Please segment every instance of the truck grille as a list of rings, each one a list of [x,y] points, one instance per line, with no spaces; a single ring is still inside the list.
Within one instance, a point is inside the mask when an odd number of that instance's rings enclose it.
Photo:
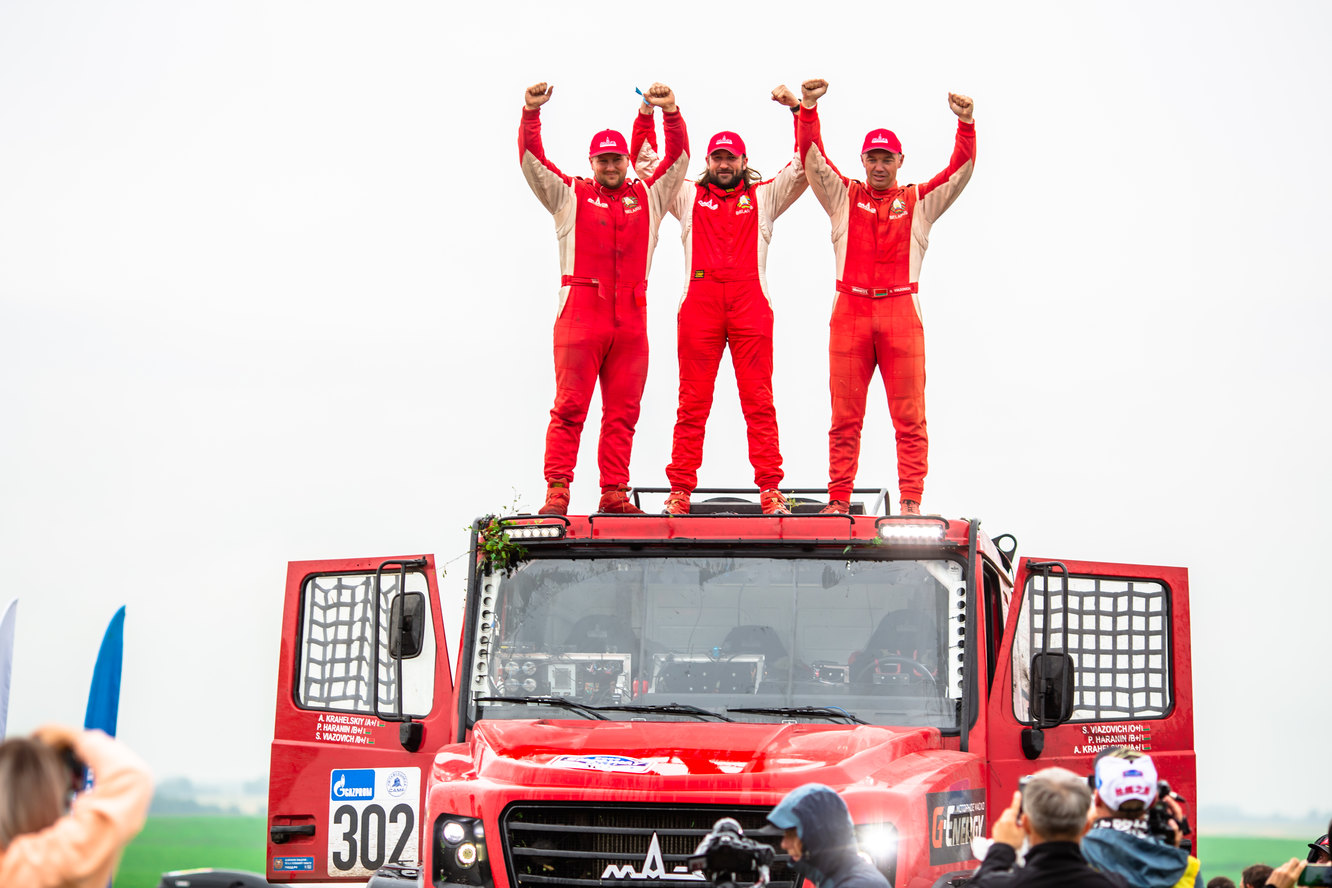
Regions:
[[[644,805],[598,805],[595,809],[588,806],[515,804],[505,809],[500,818],[510,882],[515,886],[628,886],[686,878],[675,867],[687,868],[687,860],[718,819],[729,816],[740,822],[746,836],[773,846],[779,856],[772,865],[770,886],[793,888],[796,877],[786,856],[780,850],[781,833],[768,825],[765,817],[771,806],[753,807]]]

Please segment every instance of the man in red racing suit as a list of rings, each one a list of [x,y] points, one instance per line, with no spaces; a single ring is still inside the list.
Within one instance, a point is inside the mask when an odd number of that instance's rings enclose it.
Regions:
[[[541,82],[527,89],[519,136],[520,164],[531,189],[554,218],[559,245],[561,283],[554,337],[556,396],[547,433],[544,472],[548,487],[542,514],[566,514],[581,432],[595,385],[601,381],[602,421],[598,451],[601,493],[598,512],[640,512],[627,498],[632,442],[647,374],[646,293],[648,271],[662,215],[683,184],[688,162],[687,133],[670,88],[656,83],[645,95],[645,100],[664,109],[666,148],[659,168],[648,181],[627,180],[628,146],[622,134],[607,129],[594,136],[589,152],[593,178],[568,177],[545,157],[541,141],[539,108],[551,97],[554,89]]]
[[[837,277],[835,298],[830,324],[830,380],[832,423],[829,435],[829,505],[824,511],[847,512],[857,468],[867,393],[876,365],[884,382],[896,437],[901,514],[918,514],[927,467],[928,444],[924,402],[925,372],[923,335],[917,281],[931,226],[959,195],[972,174],[976,151],[972,99],[950,92],[949,106],[959,119],[954,150],[948,166],[925,184],[900,186],[896,180],[903,158],[899,139],[888,130],[873,130],[866,136],[860,156],[867,175],[864,182],[846,178],[824,157],[816,105],[829,86],[825,80],[808,80],[802,86],[802,101],[798,116],[798,148],[811,188],[831,218]]]
[[[804,192],[807,183],[798,157],[792,159],[774,178],[765,180],[748,168],[745,144],[735,132],[716,133],[708,145],[706,173],[691,187],[685,185],[667,209],[680,220],[688,274],[677,316],[679,396],[671,462],[666,471],[672,489],[664,507],[665,514],[688,514],[702,456],[705,427],[713,399],[715,382],[722,354],[729,345],[748,436],[748,450],[764,514],[789,514],[786,500],[777,487],[783,476],[772,390],[774,318],[766,280],[766,260],[773,222]],[[640,176],[658,168],[651,105],[640,106],[632,132],[631,153]],[[796,98],[783,84],[772,91],[772,99],[796,111]]]

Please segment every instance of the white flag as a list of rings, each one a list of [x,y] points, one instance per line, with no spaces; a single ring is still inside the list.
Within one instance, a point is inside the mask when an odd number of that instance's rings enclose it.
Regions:
[[[13,650],[17,605],[17,599],[13,599],[5,608],[0,617],[0,738],[5,737],[12,668]]]

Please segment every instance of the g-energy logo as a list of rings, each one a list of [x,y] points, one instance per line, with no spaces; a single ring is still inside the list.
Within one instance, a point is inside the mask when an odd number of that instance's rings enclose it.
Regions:
[[[926,794],[926,801],[929,826],[930,852],[930,865],[963,862],[972,859],[970,844],[973,838],[985,835],[986,823],[986,811],[985,794],[983,790],[961,790],[956,791]]]
[[[330,799],[335,801],[348,800],[359,800],[368,801],[374,799],[375,787],[375,772],[371,769],[338,769],[332,771]]]

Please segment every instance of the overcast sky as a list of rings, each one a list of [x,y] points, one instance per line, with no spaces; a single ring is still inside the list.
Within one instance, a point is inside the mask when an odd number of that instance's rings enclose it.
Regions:
[[[844,3],[628,5],[10,0],[0,6],[0,352],[0,602],[20,597],[10,731],[81,718],[98,641],[115,607],[128,604],[120,734],[164,776],[246,780],[267,770],[286,561],[433,552],[444,562],[463,553],[474,515],[542,500],[542,445],[553,389],[550,343],[558,276],[553,224],[521,178],[514,143],[524,87],[541,79],[559,87],[543,112],[548,156],[577,174],[593,130],[631,125],[638,87],[659,79],[675,88],[697,152],[719,128],[741,133],[755,168],[771,174],[791,156],[791,117],[766,98],[774,85],[823,75],[832,85],[820,106],[828,155],[851,171],[865,130],[888,125],[905,144],[904,180],[924,181],[947,163],[954,130],[947,90],[975,97],[979,160],[968,188],[934,228],[922,275],[931,449],[924,507],[1017,535],[1023,555],[1182,565],[1190,568],[1200,801],[1289,814],[1332,804],[1328,748],[1329,514],[1328,186],[1318,154],[1332,139],[1325,94],[1332,82],[1332,6],[1325,3]],[[827,326],[834,274],[826,214],[809,193],[777,222],[768,271],[776,319],[776,399],[788,486],[824,486],[827,468]],[[631,470],[637,485],[663,486],[675,406],[674,312],[684,273],[677,224],[665,221],[648,297],[653,360]],[[718,487],[751,483],[730,362],[720,376],[700,482]],[[894,483],[891,423],[876,380],[866,425],[859,483]],[[595,505],[595,433],[585,434],[573,494],[576,511]],[[446,612],[459,613],[466,565],[455,560],[442,584]]]

